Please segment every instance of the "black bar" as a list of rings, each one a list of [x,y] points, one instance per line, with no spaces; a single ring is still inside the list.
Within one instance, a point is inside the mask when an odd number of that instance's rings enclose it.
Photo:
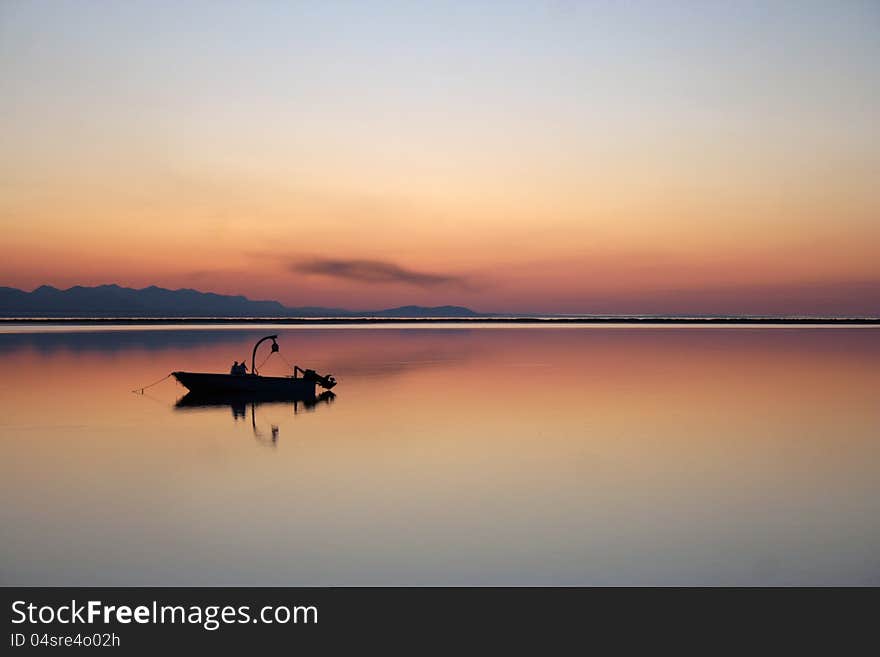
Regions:
[[[250,654],[254,649],[312,650],[325,655],[354,648],[420,654],[441,648],[454,654],[469,654],[476,645],[510,649],[532,646],[540,655],[561,652],[615,652],[623,648],[671,649],[692,646],[710,653],[734,646],[762,654],[771,641],[787,649],[797,645],[824,646],[838,654],[846,646],[874,640],[879,589],[673,589],[507,588],[7,588],[3,589],[6,655],[30,652],[65,637],[88,636],[93,644],[97,635],[114,654],[156,654],[161,651],[217,651]],[[66,620],[73,599],[86,620],[89,600],[101,602],[93,623],[13,622],[38,611],[45,605],[53,609],[41,612],[47,621],[60,610]],[[145,623],[121,622],[116,615],[119,606],[148,608],[140,617]],[[179,612],[158,623],[152,612],[163,607],[184,607],[189,621],[182,624]],[[249,616],[262,616],[267,622],[239,616],[240,607],[247,606]],[[226,615],[233,621],[222,623],[222,608],[228,606],[237,610]],[[299,609],[296,622],[280,608]],[[74,645],[56,648],[65,651],[78,647]]]

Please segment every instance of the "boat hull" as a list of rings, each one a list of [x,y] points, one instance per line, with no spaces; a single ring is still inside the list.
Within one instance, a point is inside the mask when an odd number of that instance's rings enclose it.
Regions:
[[[292,397],[309,398],[315,396],[316,382],[302,378],[284,377],[267,377],[256,375],[237,375],[206,373],[182,372],[172,372],[173,376],[185,387],[192,392],[198,394],[256,394],[282,398],[286,396]]]

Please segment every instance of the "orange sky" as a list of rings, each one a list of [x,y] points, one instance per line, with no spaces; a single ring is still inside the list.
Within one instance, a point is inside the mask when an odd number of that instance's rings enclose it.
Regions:
[[[407,304],[461,304],[487,311],[584,312],[755,312],[880,314],[880,123],[880,12],[867,2],[784,7],[659,4],[640,9],[597,5],[460,5],[282,7],[235,5],[50,5],[12,2],[0,7],[0,224],[5,234],[0,284],[24,288],[109,283],[195,288],[305,305],[375,308]]]

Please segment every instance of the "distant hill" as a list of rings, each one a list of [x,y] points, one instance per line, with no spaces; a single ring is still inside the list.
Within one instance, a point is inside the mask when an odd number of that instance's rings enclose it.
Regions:
[[[448,305],[432,307],[427,307],[410,305],[395,308],[375,311],[370,312],[370,316],[381,317],[466,317],[485,316],[465,307]]]
[[[382,310],[364,311],[318,307],[287,307],[276,301],[251,300],[243,296],[223,295],[188,289],[171,290],[154,286],[141,289],[126,288],[114,284],[91,287],[75,286],[65,290],[46,285],[29,292],[9,287],[0,287],[0,316],[7,317],[321,317],[472,317],[480,315],[469,308],[457,306],[442,306],[436,307],[406,306]]]

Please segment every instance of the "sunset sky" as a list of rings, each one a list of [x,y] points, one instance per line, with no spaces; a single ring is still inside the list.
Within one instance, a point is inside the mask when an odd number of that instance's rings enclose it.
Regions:
[[[30,289],[42,284],[186,287],[305,305],[377,308],[408,304],[458,304],[498,312],[797,313],[880,315],[880,5],[875,1],[794,2],[46,2],[3,0],[0,4],[0,222],[3,232],[0,284]]]

